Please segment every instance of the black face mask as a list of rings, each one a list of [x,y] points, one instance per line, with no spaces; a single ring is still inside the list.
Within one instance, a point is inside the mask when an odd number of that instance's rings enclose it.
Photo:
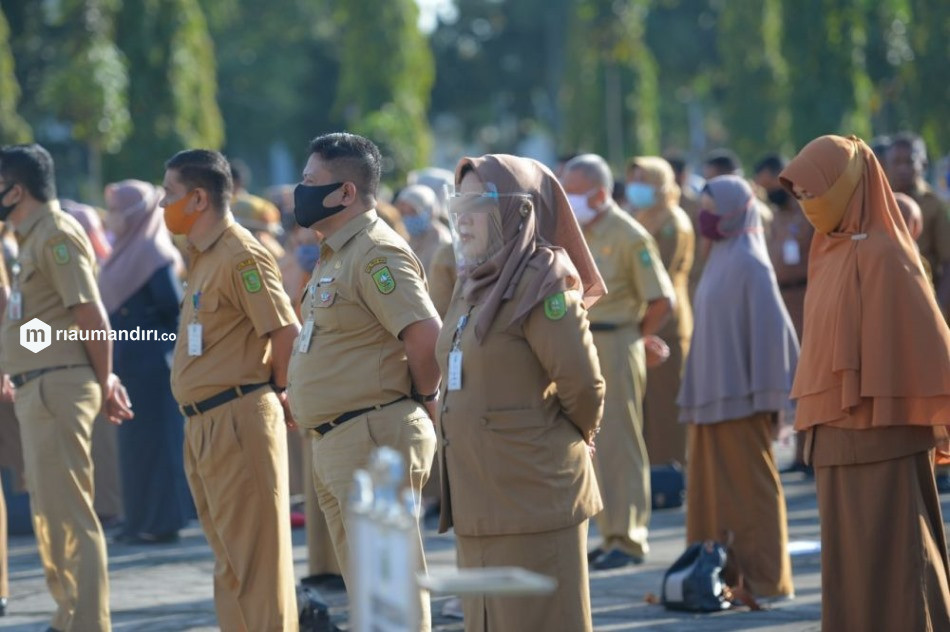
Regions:
[[[314,186],[299,184],[294,191],[294,197],[295,203],[294,214],[297,224],[308,229],[318,222],[334,215],[347,208],[344,204],[333,207],[324,206],[323,201],[326,197],[343,186],[343,182]]]
[[[784,188],[778,188],[767,192],[767,196],[770,202],[780,208],[784,208],[785,204],[788,202],[790,195]]]
[[[0,195],[0,221],[6,221],[9,216],[16,207],[19,202],[15,203],[12,205],[6,205],[2,203],[3,198],[11,191],[15,184],[10,184]]]

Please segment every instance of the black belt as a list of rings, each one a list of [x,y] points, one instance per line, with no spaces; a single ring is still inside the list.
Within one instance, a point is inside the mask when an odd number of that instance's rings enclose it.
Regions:
[[[329,432],[329,431],[345,422],[374,410],[377,410],[402,401],[408,399],[405,395],[388,403],[351,411],[341,414],[336,418],[313,429],[313,431],[322,436]]]
[[[613,331],[619,328],[619,325],[611,323],[590,323],[589,326],[590,331],[594,332],[601,331]]]
[[[87,367],[90,365],[62,365],[29,371],[15,375],[10,377],[11,381],[16,388],[20,388],[26,383],[49,372],[74,368]]]
[[[196,403],[182,405],[178,408],[184,416],[190,417],[200,415],[240,397],[255,391],[270,384],[270,382],[237,386],[221,392],[211,397]]]

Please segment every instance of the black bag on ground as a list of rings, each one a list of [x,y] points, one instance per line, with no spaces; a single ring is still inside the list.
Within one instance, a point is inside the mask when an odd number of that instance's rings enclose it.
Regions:
[[[332,624],[329,615],[329,608],[327,603],[316,589],[307,586],[297,585],[297,595],[299,619],[299,632],[338,632],[339,628]]]
[[[651,503],[653,509],[663,509],[681,507],[685,499],[685,478],[681,467],[679,463],[674,462],[666,465],[651,466]]]
[[[732,606],[725,593],[725,585],[720,576],[727,559],[726,549],[716,541],[709,541],[692,543],[666,572],[663,578],[661,602],[667,609],[697,612],[714,612],[727,609]]]

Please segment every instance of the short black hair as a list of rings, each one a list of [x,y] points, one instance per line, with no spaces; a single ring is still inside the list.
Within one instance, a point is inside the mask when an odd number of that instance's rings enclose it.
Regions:
[[[681,155],[668,155],[663,157],[671,167],[676,177],[677,178],[681,177],[686,168],[686,161]]]
[[[892,137],[889,149],[898,147],[902,147],[910,150],[912,157],[920,159],[925,166],[928,162],[926,145],[921,137],[913,133],[907,132],[903,132]]]
[[[57,194],[53,159],[47,150],[39,144],[29,144],[11,145],[0,148],[0,175],[7,187],[14,183],[23,186],[35,200],[44,203],[56,199]]]
[[[738,157],[732,150],[725,148],[721,148],[712,151],[706,157],[704,164],[712,166],[724,175],[737,174],[741,171],[741,163]]]
[[[764,171],[767,171],[773,175],[777,176],[785,167],[787,162],[780,154],[768,154],[762,158],[755,164],[754,173],[758,174]]]
[[[377,196],[380,179],[382,158],[378,148],[371,140],[355,134],[343,132],[320,135],[310,142],[309,153],[318,155],[327,165],[328,170],[339,180],[353,182],[364,198]]]
[[[233,185],[237,187],[238,183],[246,188],[250,184],[252,175],[249,167],[242,159],[230,159],[230,169]]]
[[[230,200],[233,190],[233,184],[230,164],[222,154],[216,151],[201,149],[180,151],[165,163],[165,168],[177,172],[183,184],[190,189],[202,188],[208,193],[214,206],[220,210],[224,209]]]

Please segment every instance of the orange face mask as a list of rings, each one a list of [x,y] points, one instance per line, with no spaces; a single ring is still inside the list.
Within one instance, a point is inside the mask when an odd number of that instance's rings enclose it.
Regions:
[[[179,200],[173,203],[167,204],[164,209],[164,220],[167,227],[172,234],[181,235],[187,235],[198,218],[199,214],[196,210],[189,214],[184,212],[195,191],[191,191]]]

